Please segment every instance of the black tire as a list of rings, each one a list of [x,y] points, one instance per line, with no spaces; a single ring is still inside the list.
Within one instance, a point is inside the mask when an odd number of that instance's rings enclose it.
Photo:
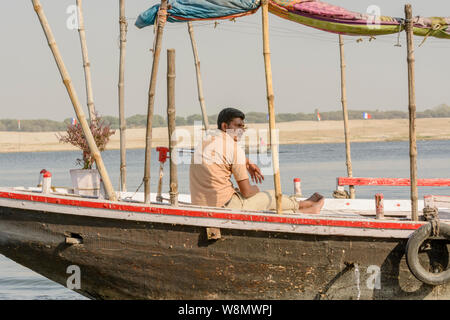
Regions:
[[[411,272],[416,278],[424,283],[435,286],[444,284],[450,281],[450,268],[440,273],[433,273],[429,272],[420,264],[418,252],[420,247],[424,241],[430,237],[432,227],[430,223],[424,225],[415,231],[408,240],[406,247],[406,256],[407,264]],[[450,225],[442,223],[440,225],[439,235],[444,237],[450,241]]]

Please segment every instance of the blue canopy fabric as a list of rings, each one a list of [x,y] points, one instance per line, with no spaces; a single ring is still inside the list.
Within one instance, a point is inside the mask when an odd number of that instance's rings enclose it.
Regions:
[[[168,16],[167,21],[172,22],[185,22],[191,20],[224,19],[227,19],[244,15],[251,14],[259,8],[260,0],[168,0]],[[154,24],[160,5],[161,4],[156,4],[144,12],[139,15],[136,21],[135,26],[139,28],[143,28]]]

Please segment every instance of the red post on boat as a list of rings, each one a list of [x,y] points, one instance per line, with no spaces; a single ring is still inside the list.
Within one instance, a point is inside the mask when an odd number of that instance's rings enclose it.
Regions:
[[[52,175],[49,171],[45,171],[43,174],[42,191],[42,193],[50,193],[51,187],[51,179]]]
[[[159,162],[165,163],[168,157],[169,148],[165,147],[158,147],[157,146],[156,151],[159,152]]]
[[[376,213],[376,219],[383,219],[384,217],[384,196],[382,193],[378,193],[375,195]]]
[[[165,147],[157,147],[156,150],[159,154],[160,169],[159,174],[158,188],[156,200],[158,202],[162,202],[162,188],[163,170],[164,164],[169,156],[168,157],[169,148]]]

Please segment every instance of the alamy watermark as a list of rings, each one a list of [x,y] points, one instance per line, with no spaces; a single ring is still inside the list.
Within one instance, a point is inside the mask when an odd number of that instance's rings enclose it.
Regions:
[[[202,122],[196,121],[194,124],[193,137],[191,131],[184,128],[177,128],[171,136],[171,141],[176,144],[180,153],[174,153],[171,160],[176,164],[211,164],[215,163],[220,165],[229,163],[242,164],[246,163],[245,153],[248,153],[248,160],[252,163],[257,164],[263,175],[273,175],[271,147],[270,142],[277,148],[279,144],[279,130],[275,129],[272,133],[272,139],[270,139],[270,133],[268,129],[257,129],[253,128],[237,129],[230,129],[225,132],[216,129],[205,132],[202,128]],[[192,146],[194,147],[194,154],[184,151]],[[221,136],[224,134],[229,136]]]
[[[366,13],[367,13],[369,17],[367,22],[367,26],[371,29],[380,29],[381,27],[381,9],[379,6],[375,5],[371,5],[367,8]]]
[[[67,267],[66,272],[66,273],[71,275],[67,278],[66,284],[66,287],[71,290],[80,289],[81,289],[81,271],[79,266],[75,265],[71,265]]]
[[[78,5],[69,5],[66,10],[66,14],[68,14],[69,15],[67,19],[66,20],[66,27],[70,30],[78,30],[79,28]]]

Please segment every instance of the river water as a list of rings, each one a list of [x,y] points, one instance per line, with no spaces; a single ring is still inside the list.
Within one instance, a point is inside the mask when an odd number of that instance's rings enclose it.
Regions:
[[[305,197],[317,191],[329,198],[336,187],[336,177],[346,176],[344,144],[312,144],[308,145],[280,145],[280,157],[281,179],[283,193],[290,195],[293,191],[293,178],[298,177],[302,179],[302,190]],[[0,186],[33,186],[37,184],[40,170],[44,168],[52,173],[52,185],[57,186],[71,186],[69,168],[76,168],[75,159],[80,157],[80,152],[44,152],[0,154]],[[382,177],[409,178],[409,146],[407,142],[372,142],[370,143],[352,143],[352,153],[353,175],[363,177]],[[0,255],[0,299],[85,299],[84,297]],[[450,178],[450,140],[440,141],[418,141],[418,178]],[[127,150],[127,181],[128,191],[136,191],[141,184],[144,168],[144,149]],[[409,199],[410,188],[406,187],[359,187],[356,191],[357,198],[373,198],[375,193],[382,192],[386,199]],[[118,190],[120,157],[117,150],[103,152],[103,159],[115,188]],[[270,155],[262,154],[251,160],[259,164],[265,174],[265,179],[260,189],[273,189],[273,178],[270,174]],[[189,193],[189,153],[178,167],[180,193]],[[426,194],[435,194],[450,195],[450,188],[444,187],[437,188],[427,187],[419,187],[419,200]],[[159,167],[156,151],[152,152],[152,191],[156,190],[156,186]],[[166,175],[163,192],[168,190]],[[168,173],[168,162],[164,168]],[[139,191],[144,191],[142,186]]]

